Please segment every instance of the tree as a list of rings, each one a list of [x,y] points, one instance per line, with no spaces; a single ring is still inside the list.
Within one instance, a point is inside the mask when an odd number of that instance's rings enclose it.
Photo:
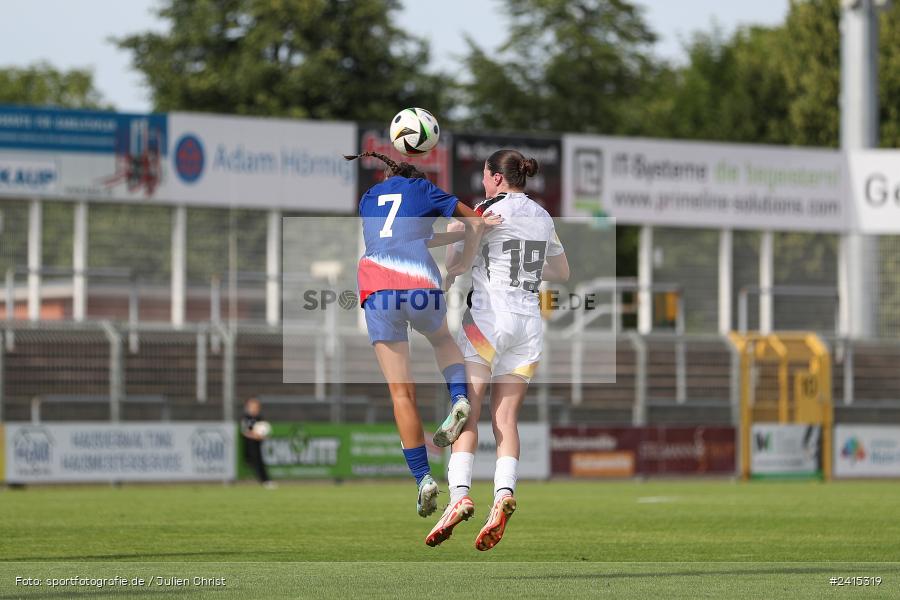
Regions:
[[[100,93],[94,85],[92,72],[88,69],[74,69],[67,71],[61,71],[46,63],[37,63],[27,67],[13,67],[0,69],[0,103],[39,106],[51,106],[69,108],[111,108],[104,104]]]
[[[140,33],[115,40],[119,47],[131,51],[134,67],[144,74],[157,110],[188,110],[304,118],[382,121],[401,107],[423,105],[441,111],[445,79],[439,75],[427,73],[428,43],[393,26],[392,14],[400,8],[399,0],[370,0],[362,3],[350,0],[165,0],[157,14],[170,24],[168,33]]]
[[[900,3],[895,2],[880,16],[879,91],[880,119],[880,146],[890,148],[900,147],[900,105],[896,102],[900,94]]]
[[[840,8],[838,0],[805,0],[792,2],[783,30],[785,41],[779,52],[785,84],[784,94],[789,98],[790,133],[787,142],[792,144],[834,147],[839,146],[840,124],[839,94],[840,90]]]
[[[788,107],[789,98],[784,92],[786,85],[784,73],[779,61],[783,47],[783,31],[778,28],[753,27],[740,29],[727,40],[720,29],[714,26],[710,32],[696,32],[687,45],[688,64],[670,74],[671,82],[660,101],[665,108],[655,111],[656,118],[643,120],[646,125],[641,134],[651,136],[761,143],[789,143]]]
[[[466,125],[495,129],[570,131],[610,133],[627,131],[635,118],[629,102],[641,96],[657,71],[650,52],[656,38],[643,20],[642,9],[624,0],[506,0],[505,4],[510,20],[507,39],[493,57],[468,38],[469,51],[464,61],[472,80],[459,86],[467,112],[463,120]]]

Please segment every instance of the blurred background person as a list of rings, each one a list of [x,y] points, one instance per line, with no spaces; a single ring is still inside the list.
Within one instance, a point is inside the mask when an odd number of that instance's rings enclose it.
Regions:
[[[240,430],[243,437],[244,458],[254,471],[258,480],[268,489],[273,489],[278,486],[270,479],[263,460],[262,451],[262,443],[268,434],[257,427],[257,423],[265,423],[261,413],[261,402],[255,397],[249,397],[244,404],[244,411],[240,423]]]

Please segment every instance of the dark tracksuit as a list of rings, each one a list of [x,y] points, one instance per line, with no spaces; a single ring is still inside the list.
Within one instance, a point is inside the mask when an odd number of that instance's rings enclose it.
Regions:
[[[244,437],[244,454],[246,462],[254,469],[258,480],[262,483],[268,482],[270,480],[263,460],[261,447],[262,441]],[[241,433],[249,433],[257,422],[263,420],[262,415],[251,416],[245,413],[240,421]]]

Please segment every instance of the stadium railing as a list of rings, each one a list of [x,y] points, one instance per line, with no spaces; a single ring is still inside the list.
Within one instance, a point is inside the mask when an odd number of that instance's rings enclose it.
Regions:
[[[168,323],[98,320],[31,321],[20,319],[0,320],[0,419],[24,421],[30,419],[30,402],[39,397],[46,410],[42,418],[72,419],[94,414],[99,419],[162,419],[165,406],[171,419],[234,419],[239,400],[251,395],[291,399],[275,405],[285,406],[296,400],[298,417],[311,420],[390,421],[391,410],[386,386],[371,384],[381,380],[367,340],[355,326],[342,325],[329,332],[322,322],[304,323],[305,367],[326,377],[283,384],[284,351],[281,327],[249,322],[228,323],[221,320],[189,323],[177,328]],[[720,335],[662,331],[641,335],[627,328],[611,338],[609,330],[585,328],[579,333],[564,328],[548,330],[545,365],[570,378],[536,378],[523,408],[523,418],[552,423],[657,424],[732,424],[737,421],[736,360],[728,342]],[[900,379],[895,368],[900,360],[900,340],[838,338],[825,334],[833,359],[836,422],[900,422]],[[615,381],[600,383],[591,379],[592,343],[607,344],[615,356]],[[444,386],[433,384],[422,386],[419,397],[426,406],[432,401],[436,420],[444,412]],[[433,366],[431,353],[418,353],[414,360]],[[573,350],[573,339],[582,342],[582,352]],[[584,361],[580,372],[574,362]]]
[[[803,285],[775,285],[768,289],[774,303],[779,298],[791,298],[808,300],[819,299],[833,302],[834,328],[830,333],[834,334],[840,330],[840,309],[838,288],[831,286]],[[741,288],[738,295],[738,331],[745,334],[748,330],[749,314],[748,305],[750,296],[759,297],[765,290],[757,285],[748,285]]]

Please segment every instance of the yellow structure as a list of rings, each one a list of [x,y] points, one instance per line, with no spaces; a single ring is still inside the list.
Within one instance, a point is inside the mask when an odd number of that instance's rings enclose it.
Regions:
[[[822,439],[822,471],[825,479],[830,481],[832,470],[832,432],[833,418],[831,360],[827,346],[816,334],[808,332],[782,332],[767,334],[752,332],[744,334],[732,332],[729,336],[740,357],[740,426],[741,470],[744,480],[750,477],[751,443],[751,428],[755,422],[820,425]]]

